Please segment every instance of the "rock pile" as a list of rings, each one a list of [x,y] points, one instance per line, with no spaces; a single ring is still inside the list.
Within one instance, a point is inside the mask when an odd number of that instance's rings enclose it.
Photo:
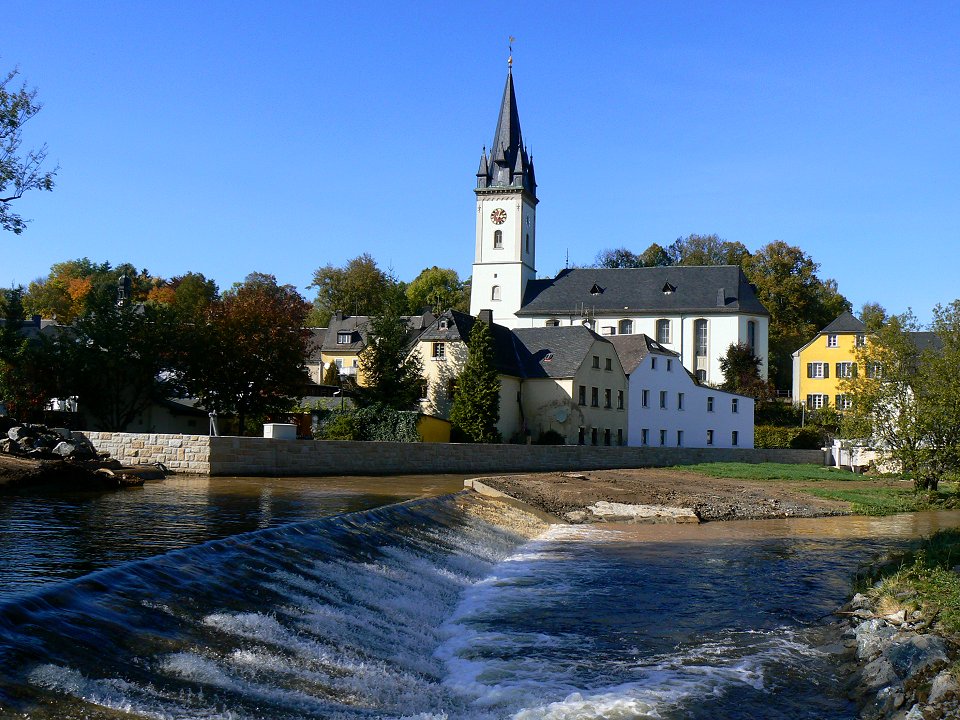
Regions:
[[[90,442],[81,436],[76,438],[69,430],[60,428],[49,428],[45,425],[31,424],[20,424],[10,418],[0,416],[0,453],[37,460],[66,460],[85,461],[97,459],[97,452]]]
[[[874,601],[866,595],[858,593],[842,611],[850,617],[845,636],[849,647],[854,650],[858,665],[852,684],[852,697],[862,705],[861,717],[867,720],[935,720],[960,717],[960,686],[953,665],[960,654],[960,649],[954,640],[936,634],[931,628],[933,619],[918,611],[900,611],[878,616]]]

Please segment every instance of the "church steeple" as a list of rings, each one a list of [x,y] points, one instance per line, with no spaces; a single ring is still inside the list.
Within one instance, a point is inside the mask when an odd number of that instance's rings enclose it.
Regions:
[[[523,143],[512,73],[512,67],[508,67],[508,71],[493,142],[490,149],[490,162],[486,163],[486,153],[478,174],[478,188],[507,187],[521,187],[536,198],[536,187],[534,179],[532,162]]]

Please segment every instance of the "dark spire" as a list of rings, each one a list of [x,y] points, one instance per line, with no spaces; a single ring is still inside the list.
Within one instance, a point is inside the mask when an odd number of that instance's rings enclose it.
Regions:
[[[512,64],[508,72],[494,138],[491,149],[486,182],[478,181],[478,187],[509,186],[523,187],[535,197],[535,184],[533,180],[533,167],[523,142],[512,75]],[[481,170],[485,163],[481,162]]]

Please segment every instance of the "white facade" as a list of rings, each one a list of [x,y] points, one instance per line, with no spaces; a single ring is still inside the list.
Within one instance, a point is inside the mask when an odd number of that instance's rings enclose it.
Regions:
[[[682,367],[677,356],[650,353],[628,374],[628,446],[754,448],[754,402],[752,398],[697,385]]]
[[[535,261],[535,248],[536,212],[535,203],[520,189],[504,188],[477,193],[476,245],[472,279],[470,313],[475,316],[483,309],[492,309],[494,322],[513,328],[517,321],[515,313],[520,309],[527,281],[536,278]]]

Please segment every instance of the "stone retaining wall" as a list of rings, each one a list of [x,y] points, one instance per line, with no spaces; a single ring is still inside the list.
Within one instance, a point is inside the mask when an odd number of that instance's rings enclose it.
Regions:
[[[803,463],[825,464],[822,450],[796,450],[692,448],[494,445],[287,440],[252,437],[220,437],[99,432],[85,433],[99,450],[105,450],[125,464],[149,464],[160,462],[175,472],[233,476],[267,475],[272,476],[371,475],[445,473],[493,473],[652,467],[724,461]]]

